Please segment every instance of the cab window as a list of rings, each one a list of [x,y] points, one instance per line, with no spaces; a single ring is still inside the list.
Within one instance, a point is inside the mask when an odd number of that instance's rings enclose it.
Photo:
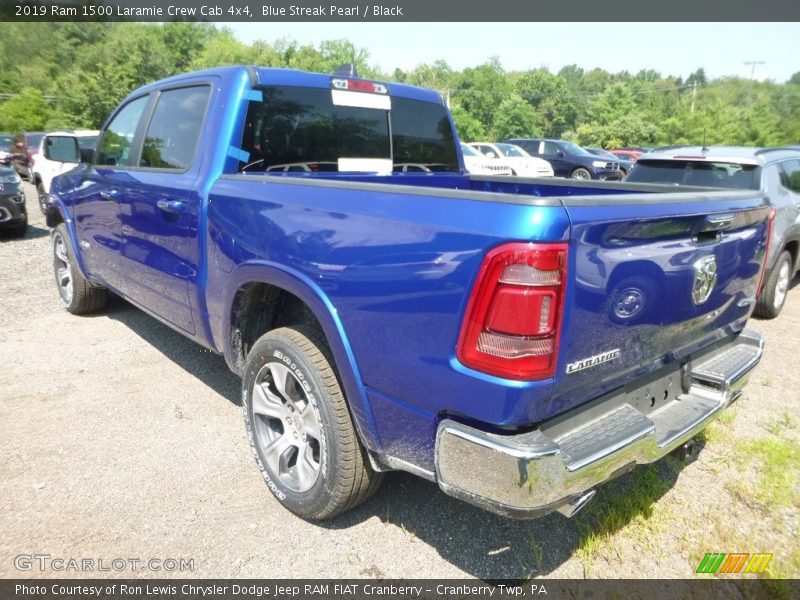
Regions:
[[[134,144],[134,137],[141,118],[148,101],[149,96],[143,96],[129,102],[115,115],[104,132],[97,157],[97,164],[111,166],[132,166],[135,158],[131,155]]]

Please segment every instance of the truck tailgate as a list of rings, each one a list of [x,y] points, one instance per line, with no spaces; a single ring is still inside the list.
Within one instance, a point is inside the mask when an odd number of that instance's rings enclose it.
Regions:
[[[549,418],[671,362],[678,369],[684,356],[741,330],[754,307],[769,224],[769,210],[764,203],[754,209],[753,193],[732,193],[729,199],[711,199],[695,192],[693,196],[673,193],[659,201],[659,194],[609,198],[564,200],[571,222],[567,293],[553,396],[546,407],[540,406],[533,411],[538,416]]]

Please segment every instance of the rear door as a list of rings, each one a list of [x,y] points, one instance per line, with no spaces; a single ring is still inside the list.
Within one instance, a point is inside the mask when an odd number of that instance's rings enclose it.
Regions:
[[[567,294],[555,389],[554,410],[567,409],[670,362],[677,369],[686,355],[742,329],[753,308],[763,258],[769,210],[760,192],[728,192],[727,197],[714,200],[700,193],[638,194],[627,196],[565,199],[572,224]]]
[[[130,171],[132,184],[127,186],[120,203],[123,244],[120,259],[128,274],[127,293],[132,299],[173,324],[190,333],[195,333],[189,289],[197,283],[199,255],[198,223],[201,201],[196,184],[199,172],[198,145],[211,95],[211,84],[198,83],[160,91],[156,94],[137,165]]]

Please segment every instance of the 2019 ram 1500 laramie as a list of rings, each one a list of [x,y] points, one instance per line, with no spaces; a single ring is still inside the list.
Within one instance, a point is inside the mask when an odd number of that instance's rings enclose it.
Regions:
[[[109,289],[224,358],[241,379],[247,433],[268,488],[290,511],[317,520],[348,510],[375,491],[384,471],[402,469],[434,481],[447,493],[505,515],[530,518],[556,509],[570,516],[588,501],[594,487],[639,464],[653,461],[688,441],[740,393],[748,372],[761,358],[761,338],[745,329],[760,282],[770,211],[761,192],[536,179],[471,176],[466,172],[452,119],[438,92],[403,85],[281,69],[229,67],[178,76],[135,90],[104,124],[93,160],[54,178],[48,212],[58,289],[65,308],[76,315],[102,309]],[[428,171],[409,172],[406,164],[432,165]]]

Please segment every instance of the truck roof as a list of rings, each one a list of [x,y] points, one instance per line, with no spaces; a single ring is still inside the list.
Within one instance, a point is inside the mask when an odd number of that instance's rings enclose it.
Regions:
[[[171,84],[202,76],[229,76],[235,73],[247,72],[250,76],[254,86],[263,85],[280,85],[329,89],[331,85],[330,81],[332,77],[346,78],[345,76],[310,72],[295,69],[238,65],[234,66],[220,67],[176,75],[147,85],[137,89],[137,92],[147,91],[161,87],[166,83]],[[439,104],[443,104],[443,100],[439,92],[431,89],[418,87],[400,83],[379,81],[388,87],[389,95]],[[356,76],[355,79],[365,79]]]

